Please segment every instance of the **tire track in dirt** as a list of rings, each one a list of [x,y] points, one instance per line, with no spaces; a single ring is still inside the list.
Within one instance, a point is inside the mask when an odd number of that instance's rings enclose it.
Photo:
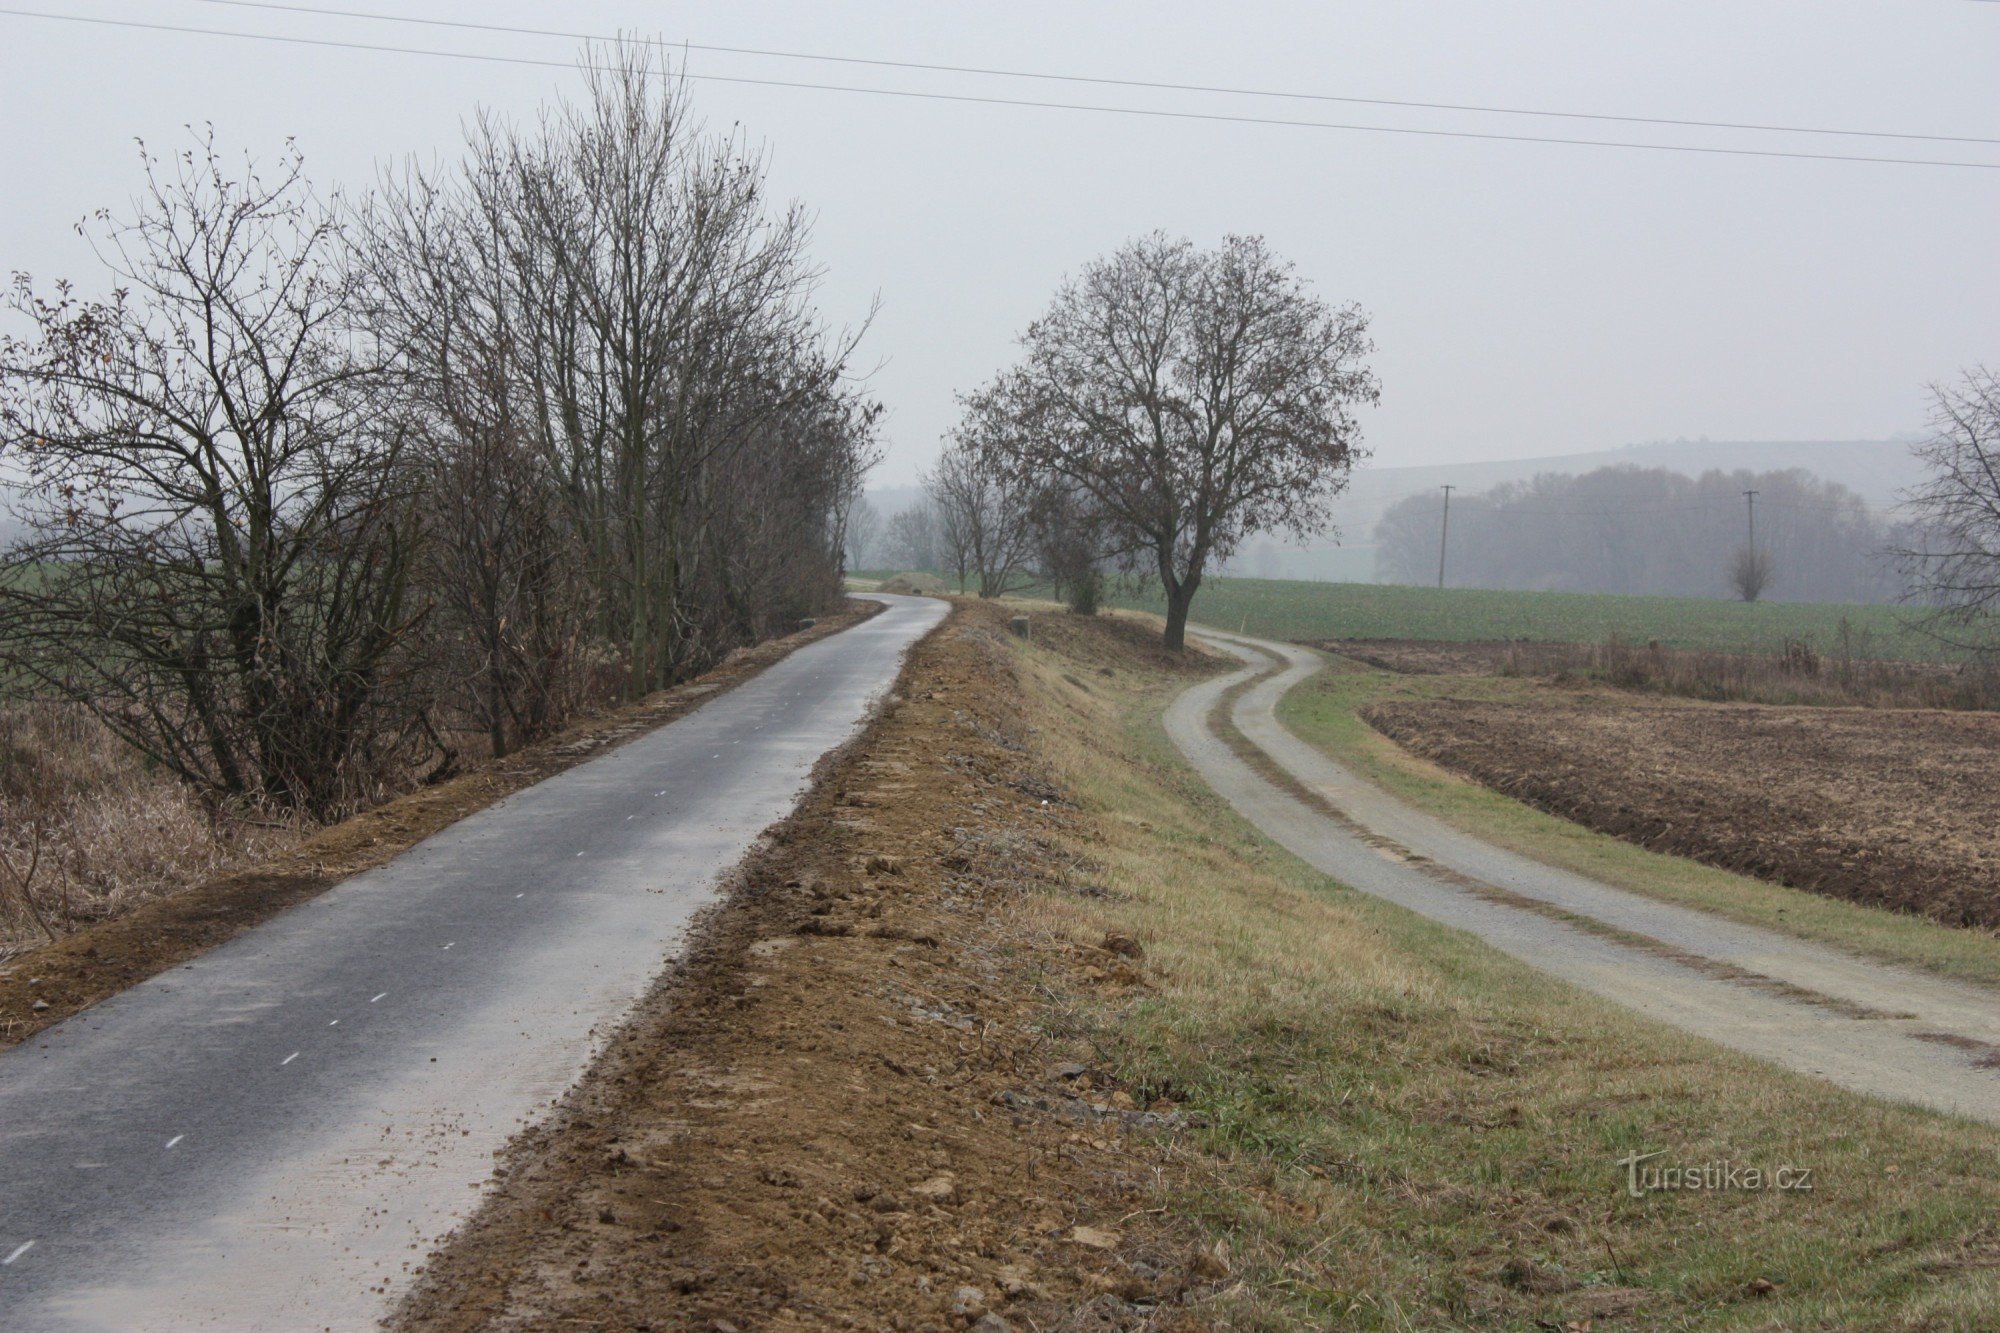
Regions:
[[[1532,966],[1682,1029],[1852,1090],[2000,1124],[2000,1075],[1982,1061],[2000,1041],[2000,998],[1984,990],[1915,973],[1629,893],[1490,846],[1400,802],[1293,736],[1276,718],[1275,705],[1290,688],[1320,669],[1321,659],[1311,650],[1203,630],[1200,637],[1246,661],[1243,670],[1187,690],[1167,713],[1168,734],[1206,779],[1265,835],[1341,882],[1472,933]],[[1255,771],[1211,725],[1211,714],[1231,691],[1239,692],[1228,716],[1244,739],[1314,799],[1310,801]],[[1741,971],[1780,983],[1777,987],[1748,987],[1717,969]]]

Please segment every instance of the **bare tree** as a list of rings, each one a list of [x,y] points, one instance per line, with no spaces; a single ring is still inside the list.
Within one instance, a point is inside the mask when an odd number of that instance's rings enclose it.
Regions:
[[[145,155],[146,188],[130,220],[99,213],[93,237],[114,285],[109,297],[87,302],[62,283],[46,299],[21,275],[9,305],[35,327],[33,336],[0,338],[0,437],[29,473],[22,513],[30,533],[0,568],[0,649],[9,668],[84,706],[155,761],[216,796],[265,800],[324,816],[355,800],[417,740],[389,693],[396,651],[411,627],[412,499],[400,465],[406,438],[371,410],[380,365],[353,325],[355,299],[338,211],[315,198],[293,153],[267,179],[252,165],[234,179],[210,139],[165,163]]]
[[[847,567],[856,569],[867,568],[871,559],[878,550],[882,533],[882,519],[880,513],[864,495],[857,495],[847,512],[845,525],[845,551]]]
[[[1932,436],[1914,449],[1932,475],[1907,498],[1916,516],[1916,537],[1899,552],[1912,580],[1911,597],[1928,608],[1927,621],[1933,632],[1953,643],[1983,651],[2000,651],[1992,630],[2000,610],[2000,373],[1981,366],[1964,374],[1958,384],[1933,386]]]
[[[887,566],[909,570],[932,571],[942,567],[939,515],[935,504],[926,496],[891,517],[885,526],[882,555]]]
[[[1769,549],[1744,545],[1737,548],[1732,555],[1728,571],[1730,585],[1741,601],[1754,603],[1770,585],[1775,575],[1775,566]]]
[[[1027,329],[1021,363],[964,403],[970,420],[1009,420],[1011,429],[981,432],[984,448],[1026,485],[1060,477],[1082,489],[1133,548],[1146,550],[1167,602],[1166,645],[1181,649],[1191,603],[1211,559],[1226,558],[1248,533],[1276,530],[1303,537],[1321,529],[1360,449],[1355,407],[1378,400],[1378,384],[1363,360],[1372,350],[1365,316],[1354,306],[1331,307],[1313,296],[1291,266],[1272,255],[1258,237],[1230,237],[1209,253],[1156,233],[1130,243],[1061,287],[1048,311]]]
[[[383,405],[414,442],[409,454],[418,485],[435,502],[423,505],[419,586],[431,611],[418,656],[431,699],[443,710],[441,745],[459,719],[470,720],[496,758],[561,726],[587,693],[587,645],[595,607],[585,550],[547,462],[529,445],[524,383],[515,363],[520,337],[508,221],[488,192],[447,193],[414,172],[386,187],[368,218],[366,313],[378,338],[395,350],[393,386]]]
[[[803,258],[809,223],[802,208],[770,209],[763,160],[737,139],[710,136],[696,118],[684,82],[664,76],[649,47],[633,45],[592,52],[584,100],[545,118],[532,138],[484,122],[472,143],[471,181],[509,220],[532,439],[553,467],[588,545],[605,634],[625,647],[631,693],[644,693],[723,646],[702,641],[686,595],[710,550],[716,478],[724,462],[813,395],[824,394],[853,337],[829,349],[810,300],[818,277]]]
[[[922,484],[938,513],[945,543],[953,553],[961,592],[966,589],[968,574],[976,575],[981,598],[997,598],[1026,582],[1035,554],[1035,493],[1025,481],[994,465],[975,437],[985,429],[1006,429],[1006,423],[971,421],[961,425]]]

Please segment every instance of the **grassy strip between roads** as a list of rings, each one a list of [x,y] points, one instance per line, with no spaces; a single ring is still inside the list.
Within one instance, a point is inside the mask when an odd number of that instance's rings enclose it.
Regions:
[[[1446,694],[1463,698],[1527,698],[1533,690],[1526,683],[1502,678],[1400,675],[1336,661],[1326,671],[1294,688],[1279,705],[1279,717],[1295,734],[1411,804],[1485,840],[1628,890],[1956,979],[2000,987],[2000,939],[1982,931],[1948,929],[1914,917],[1791,888],[1652,851],[1543,812],[1459,776],[1406,751],[1370,727],[1359,713],[1383,699],[1422,699]]]
[[[1230,1327],[1963,1328],[2000,1326],[2000,1134],[1980,1125],[1867,1100],[1708,1045],[1544,977],[1470,938],[1344,888],[1269,844],[1202,784],[1167,742],[1158,717],[1189,676],[1161,665],[1100,673],[1095,635],[1038,617],[1035,643],[1017,649],[1040,750],[1095,832],[1083,846],[1102,893],[1046,892],[1032,909],[1048,930],[1086,937],[1117,929],[1144,943],[1149,989],[1124,999],[1057,1000],[1048,1021],[1060,1036],[1090,1040],[1102,1064],[1143,1093],[1168,1098],[1198,1116],[1161,1179],[1159,1206],[1207,1233],[1235,1279],[1203,1311]],[[1628,1192],[1624,1157],[1649,1153],[1643,1168],[1734,1166],[1715,1188]],[[1743,1188],[1743,1171],[1810,1170],[1810,1189]]]

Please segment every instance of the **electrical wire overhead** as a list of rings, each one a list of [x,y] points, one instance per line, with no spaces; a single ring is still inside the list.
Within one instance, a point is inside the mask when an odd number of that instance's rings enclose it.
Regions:
[[[624,38],[669,49],[894,69],[1137,89],[1398,108],[1708,129],[1989,145],[2000,145],[2000,137],[1992,137],[1659,117],[1410,100],[1021,70],[654,39]],[[248,10],[298,14],[590,42],[609,42],[619,39],[600,34],[378,12],[264,0],[196,0],[201,3]]]
[[[2000,171],[2000,162],[1828,153],[1768,148],[1699,145],[1336,122],[1236,114],[1118,106],[726,75],[686,73],[683,69],[671,76],[696,82],[832,92],[923,101],[1051,110],[1191,122],[1249,125],[1460,140],[1577,146],[1632,151],[1990,171]],[[592,67],[582,62],[296,36],[0,7],[0,16],[311,47],[569,70]]]

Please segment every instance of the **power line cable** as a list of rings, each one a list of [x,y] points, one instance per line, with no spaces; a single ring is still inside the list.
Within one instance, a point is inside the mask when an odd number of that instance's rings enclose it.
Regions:
[[[1400,126],[1372,125],[1050,101],[683,72],[672,76],[690,81],[846,93],[948,103],[1043,109],[1192,122],[1254,125],[1480,141],[1562,145],[1672,153],[1993,171],[2000,171],[2000,162],[1990,162],[1821,153],[1788,150],[1604,140]],[[0,15],[90,25],[376,53],[385,53],[569,70],[598,68],[587,63],[239,31],[0,7]]]
[[[720,54],[1096,86],[1357,105],[1692,128],[1990,145],[2000,145],[2000,137],[1989,137],[1626,115],[1343,95],[948,64],[644,38],[624,38],[647,45]],[[204,3],[232,8],[603,43],[621,40],[600,34],[276,2],[272,0],[196,0]]]

